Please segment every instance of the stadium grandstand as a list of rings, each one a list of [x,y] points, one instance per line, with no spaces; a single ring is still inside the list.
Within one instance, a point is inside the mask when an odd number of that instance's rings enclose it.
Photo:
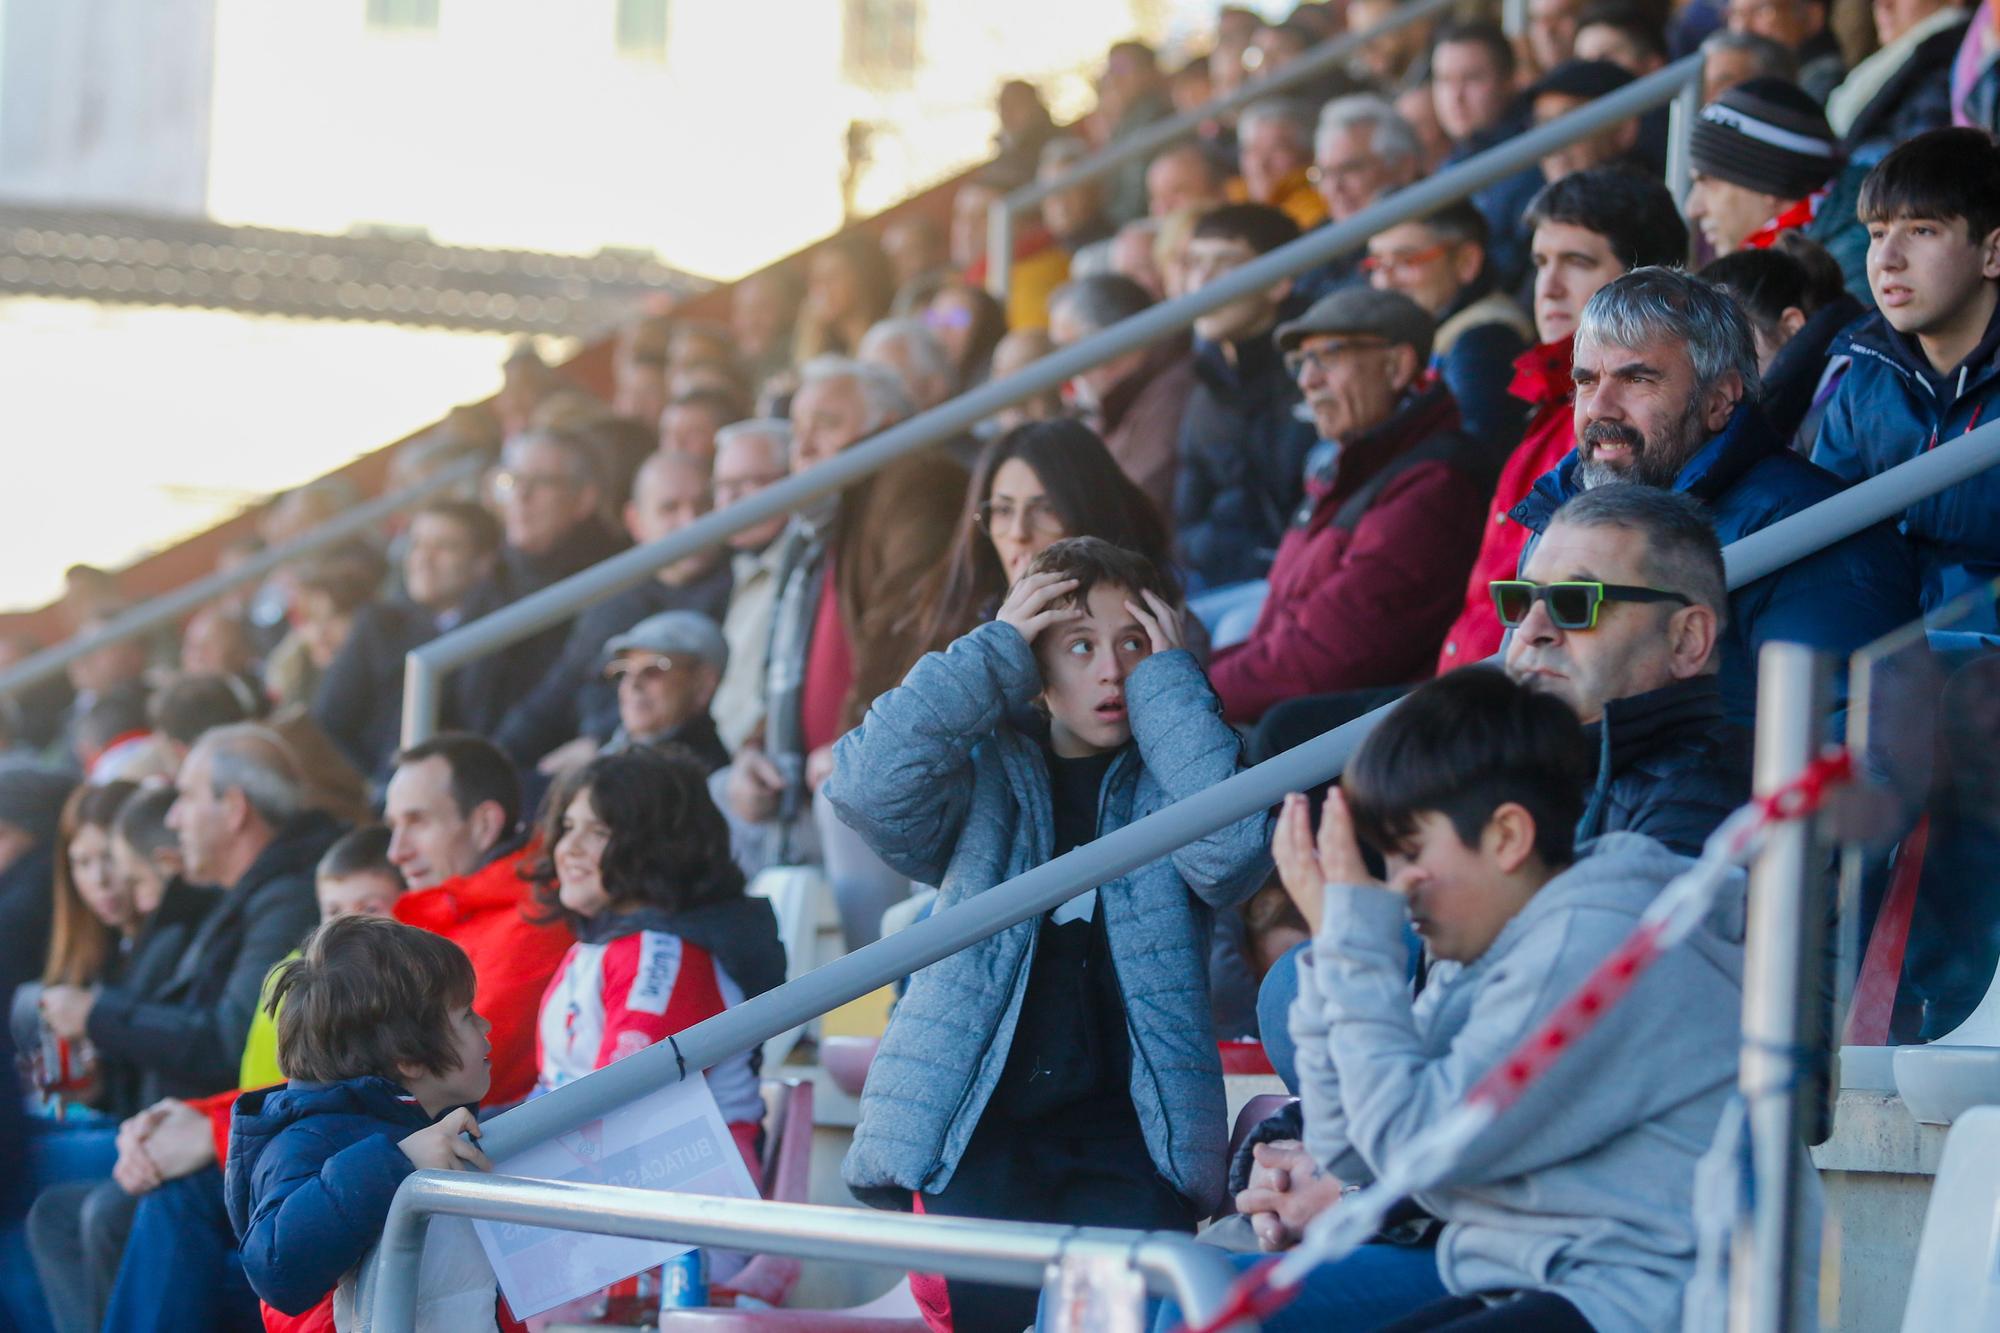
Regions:
[[[619,1],[501,17],[447,0],[316,0],[286,22],[255,5],[0,2],[0,337],[75,410],[12,417],[14,609],[0,619],[0,1333],[524,1330],[1740,1332],[2000,1329],[2000,420],[2000,9],[1930,0],[1355,0],[1299,3],[795,0],[778,44],[729,7]],[[130,455],[64,433],[173,418],[183,435]],[[233,399],[258,448],[194,447]]]

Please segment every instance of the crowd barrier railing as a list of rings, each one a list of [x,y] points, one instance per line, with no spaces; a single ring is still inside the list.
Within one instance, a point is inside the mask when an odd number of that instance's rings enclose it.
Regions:
[[[1260,99],[1281,95],[1318,77],[1343,69],[1351,58],[1371,42],[1428,19],[1449,14],[1458,0],[1413,0],[1372,28],[1331,38],[1307,50],[1291,62],[1197,108],[1146,125],[1116,139],[1079,160],[1069,170],[1044,182],[1029,182],[989,206],[987,225],[987,284],[989,292],[1004,302],[1011,282],[1015,218],[1038,206],[1047,196],[1106,176],[1133,162],[1148,159],[1165,148],[1195,135],[1203,124]]]
[[[658,1044],[494,1118],[483,1127],[482,1147],[494,1159],[506,1158],[678,1080],[684,1070],[706,1069],[1066,901],[1085,888],[1128,873],[1222,827],[1276,804],[1286,793],[1311,788],[1336,777],[1353,751],[1386,713],[1385,708],[1357,719],[898,932],[729,1009]],[[1830,544],[1900,514],[1918,500],[2000,463],[2000,423],[1992,423],[1861,483],[1726,549],[1730,588],[1740,588]]]
[[[1041,1287],[1047,1267],[1067,1259],[1104,1258],[1140,1272],[1152,1294],[1172,1299],[1196,1318],[1219,1312],[1235,1273],[1222,1251],[1181,1234],[1039,1224],[1019,1224],[675,1193],[645,1189],[427,1170],[413,1173],[398,1191],[380,1242],[372,1318],[377,1333],[414,1333],[421,1254],[432,1216],[456,1215],[589,1233],[790,1255],[805,1259],[890,1266],[1001,1285]]]
[[[731,535],[864,479],[899,458],[958,436],[993,413],[1058,387],[1074,375],[1189,328],[1197,317],[1359,248],[1380,229],[1418,218],[1536,162],[1547,153],[1674,99],[1700,77],[1700,59],[1691,56],[1544,125],[1529,130],[1446,171],[1398,191],[1351,218],[1320,228],[1225,275],[1198,291],[1166,301],[1039,359],[1015,374],[978,386],[811,467],[649,544],[635,547],[413,650],[406,659],[402,736],[404,745],[419,743],[436,732],[445,673],[569,619],[582,609],[643,581],[674,562],[722,545]]]
[[[0,697],[8,696],[62,673],[72,662],[105,647],[146,635],[189,614],[229,592],[261,580],[282,565],[329,550],[340,543],[373,530],[381,521],[476,479],[485,463],[477,456],[461,459],[416,485],[367,501],[325,522],[292,541],[261,552],[229,570],[217,572],[123,612],[99,628],[43,650],[0,673]]]

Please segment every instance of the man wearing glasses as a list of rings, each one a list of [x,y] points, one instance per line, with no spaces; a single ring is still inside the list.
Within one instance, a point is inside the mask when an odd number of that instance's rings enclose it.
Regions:
[[[1620,829],[1643,833],[1686,855],[1698,855],[1707,836],[1750,795],[1750,733],[1724,721],[1716,651],[1727,614],[1726,580],[1720,546],[1705,508],[1689,495],[1646,486],[1610,485],[1581,493],[1558,510],[1516,580],[1494,580],[1489,587],[1500,619],[1511,631],[1504,664],[1509,676],[1531,689],[1556,696],[1571,706],[1599,746],[1598,774],[1575,835],[1580,841]]]
[[[1425,674],[1454,612],[1480,538],[1480,517],[1493,479],[1477,445],[1462,432],[1453,396],[1427,368],[1434,324],[1423,308],[1399,293],[1353,286],[1321,298],[1300,318],[1279,328],[1276,341],[1305,398],[1321,441],[1308,472],[1307,495],[1281,539],[1264,601],[1247,640],[1216,653],[1210,673],[1229,720],[1252,723],[1277,703],[1303,696],[1402,684]]]
[[[1769,426],[1757,405],[1760,384],[1757,359],[1746,320],[1731,298],[1712,284],[1678,270],[1649,266],[1617,278],[1599,290],[1584,308],[1574,346],[1576,448],[1536,484],[1510,517],[1545,538],[1556,512],[1574,496],[1607,484],[1631,482],[1686,493],[1708,506],[1718,538],[1725,546],[1841,490],[1838,479],[1795,454]],[[1747,726],[1753,718],[1756,656],[1763,643],[1780,640],[1807,644],[1841,658],[1918,617],[1917,578],[1910,549],[1892,527],[1879,524],[1736,590],[1731,596],[1719,664],[1726,715]],[[1522,569],[1532,567],[1538,538],[1531,538]]]
[[[718,736],[708,709],[728,660],[728,648],[716,621],[696,611],[672,610],[649,617],[604,645],[604,676],[617,690],[619,726],[604,749],[614,752],[640,746],[680,745],[687,748],[710,774],[729,764],[729,755]]]

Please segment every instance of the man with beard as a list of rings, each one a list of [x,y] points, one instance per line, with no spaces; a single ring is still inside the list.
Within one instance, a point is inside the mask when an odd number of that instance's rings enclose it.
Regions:
[[[1522,561],[1525,569],[1556,511],[1574,495],[1609,483],[1632,482],[1690,494],[1707,505],[1724,546],[1827,498],[1842,488],[1838,479],[1791,452],[1758,410],[1759,367],[1747,322],[1733,300],[1713,284],[1675,269],[1645,266],[1611,281],[1587,303],[1576,333],[1574,359],[1576,448],[1539,482],[1510,516],[1535,532]],[[1756,655],[1766,641],[1801,642],[1841,658],[1919,615],[1915,565],[1907,546],[1891,526],[1878,524],[1732,592],[1719,665],[1726,713],[1746,726],[1753,720]]]

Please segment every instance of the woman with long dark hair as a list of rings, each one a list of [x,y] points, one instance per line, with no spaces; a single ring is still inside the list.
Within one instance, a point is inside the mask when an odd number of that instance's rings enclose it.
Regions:
[[[1154,503],[1124,474],[1095,432],[1077,421],[1062,419],[1022,424],[986,446],[976,461],[954,546],[919,608],[926,649],[939,650],[993,615],[1007,590],[1032,558],[1061,538],[1096,536],[1141,556],[1173,578],[1167,526]]]

